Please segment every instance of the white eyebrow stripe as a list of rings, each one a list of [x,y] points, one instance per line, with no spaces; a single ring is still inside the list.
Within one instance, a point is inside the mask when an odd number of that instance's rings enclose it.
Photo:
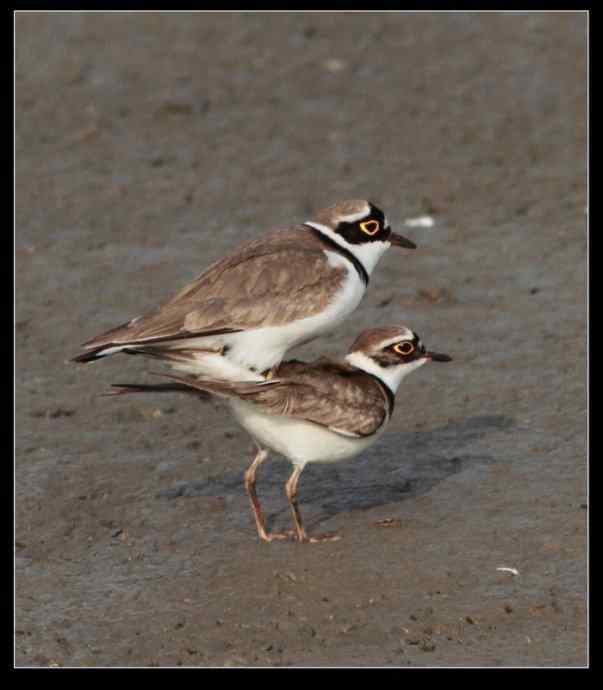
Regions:
[[[364,211],[353,214],[339,216],[339,221],[352,223],[362,219],[370,213],[370,209],[367,205]]]
[[[380,349],[383,349],[387,347],[404,339],[413,340],[414,336],[413,332],[409,328],[400,329],[400,335],[380,343]]]

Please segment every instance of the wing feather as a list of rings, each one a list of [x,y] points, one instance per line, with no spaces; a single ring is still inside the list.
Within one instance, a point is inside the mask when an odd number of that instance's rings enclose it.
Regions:
[[[391,410],[389,400],[381,384],[375,379],[345,364],[322,359],[313,363],[285,362],[278,368],[274,379],[261,382],[235,382],[206,379],[186,379],[170,375],[166,376],[177,381],[186,382],[193,387],[225,397],[235,397],[260,405],[264,411],[270,414],[301,419],[326,427],[338,434],[354,437],[362,437],[374,434],[387,420]]]
[[[277,231],[245,245],[232,255],[215,263],[160,307],[96,337],[84,344],[87,349],[110,345],[124,345],[157,342],[180,338],[197,337],[261,327],[282,325],[319,312],[332,300],[345,279],[347,269],[330,265],[320,242],[303,228]]]

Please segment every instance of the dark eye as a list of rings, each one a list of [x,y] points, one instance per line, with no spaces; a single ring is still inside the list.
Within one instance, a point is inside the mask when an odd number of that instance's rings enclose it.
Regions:
[[[379,222],[375,220],[369,220],[359,224],[360,229],[366,234],[370,236],[375,235],[379,231],[381,226]]]
[[[395,352],[401,355],[406,356],[412,354],[415,350],[415,346],[410,342],[406,341],[401,343],[396,344],[393,348]]]

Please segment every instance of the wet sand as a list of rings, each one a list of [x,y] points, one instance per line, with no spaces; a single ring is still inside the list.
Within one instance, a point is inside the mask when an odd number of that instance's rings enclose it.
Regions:
[[[585,14],[454,14],[251,14],[143,15],[19,14],[16,21],[17,284],[16,325],[16,665],[25,666],[583,666],[586,662],[586,119]],[[353,197],[370,198],[384,208],[394,228],[421,214],[434,217],[435,227],[403,229],[420,247],[413,253],[390,251],[380,264],[362,306],[338,331],[292,353],[299,358],[343,354],[362,328],[402,322],[417,331],[429,346],[454,356],[453,364],[424,366],[401,387],[392,423],[379,443],[360,457],[334,466],[307,467],[298,490],[309,531],[339,531],[342,540],[325,544],[259,543],[241,479],[252,454],[252,442],[219,405],[181,396],[99,397],[113,382],[148,381],[158,365],[142,358],[114,357],[86,367],[71,364],[81,342],[168,297],[226,251],[274,226],[305,220],[312,209]],[[290,466],[274,457],[259,472],[258,491],[273,528],[290,527],[284,487]]]

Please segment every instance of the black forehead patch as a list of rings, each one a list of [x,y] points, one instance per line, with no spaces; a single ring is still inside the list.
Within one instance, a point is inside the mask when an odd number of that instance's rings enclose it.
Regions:
[[[385,221],[385,216],[383,212],[376,205],[369,201],[370,215],[370,219],[374,219],[379,221],[383,225]]]

